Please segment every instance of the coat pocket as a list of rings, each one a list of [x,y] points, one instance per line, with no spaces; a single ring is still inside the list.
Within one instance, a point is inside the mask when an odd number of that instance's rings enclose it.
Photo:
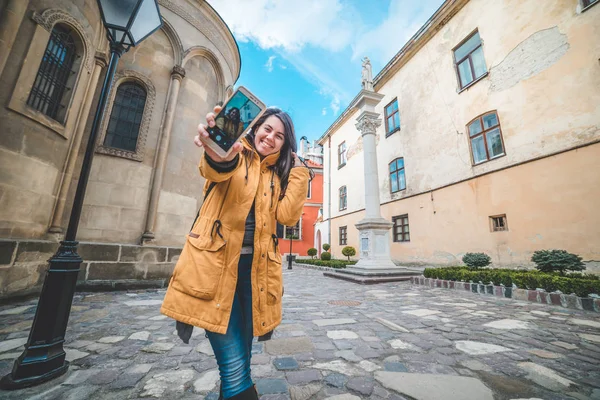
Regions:
[[[283,292],[282,269],[282,256],[277,252],[268,252],[267,269],[267,305],[274,305],[280,303]]]
[[[213,240],[209,237],[192,235],[189,235],[174,272],[172,284],[173,288],[194,297],[205,300],[210,300],[214,298],[217,292],[225,264],[226,258],[226,241],[218,237]]]

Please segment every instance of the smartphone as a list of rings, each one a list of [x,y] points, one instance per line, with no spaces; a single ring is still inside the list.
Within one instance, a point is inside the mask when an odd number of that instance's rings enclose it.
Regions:
[[[240,86],[224,104],[221,111],[215,116],[215,127],[206,127],[209,134],[209,140],[204,141],[204,145],[208,146],[220,156],[225,157],[231,152],[233,145],[243,138],[245,134],[249,131],[264,112],[266,108],[265,104],[244,87]]]

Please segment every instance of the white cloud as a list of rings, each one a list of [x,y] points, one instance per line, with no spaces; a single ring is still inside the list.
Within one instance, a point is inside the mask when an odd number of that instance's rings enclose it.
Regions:
[[[272,72],[273,70],[273,61],[278,57],[274,56],[270,56],[267,61],[265,65],[266,69],[267,67],[268,72]]]
[[[411,0],[391,0],[386,19],[382,21],[379,25],[358,35],[356,41],[352,46],[353,52],[353,60],[368,56],[382,64],[386,64],[416,32],[433,14],[443,2],[443,0],[422,0],[418,2]]]
[[[322,114],[320,115],[324,116],[327,115],[327,109],[326,107],[322,109]]]
[[[322,48],[335,51],[345,48],[352,40],[355,22],[350,20],[358,15],[350,4],[342,4],[341,0],[304,0],[300,1],[278,0],[215,0],[210,3],[219,13],[240,41],[255,41],[262,49],[279,48],[289,51],[298,51],[307,45],[312,45]]]
[[[279,67],[284,70],[288,69],[287,68],[287,66],[283,64],[279,64]]]
[[[331,108],[334,116],[337,115],[340,109],[340,100],[338,96],[336,95],[334,95],[330,105]]]

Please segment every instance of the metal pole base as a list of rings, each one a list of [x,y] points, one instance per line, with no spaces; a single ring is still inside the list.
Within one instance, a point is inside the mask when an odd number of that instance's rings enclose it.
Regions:
[[[58,367],[54,369],[49,372],[42,375],[19,379],[14,380],[11,374],[5,375],[0,381],[0,388],[4,390],[15,390],[37,385],[41,384],[47,381],[51,380],[64,374],[67,372],[69,365],[69,361],[63,361],[63,365]],[[35,375],[35,371],[31,374]],[[26,373],[29,371],[23,371]]]
[[[78,241],[62,241],[58,250],[49,261],[49,266],[41,293],[30,333],[25,349],[15,362],[11,373],[0,380],[0,389],[12,390],[37,385],[64,374],[68,370],[69,363],[65,360],[66,356],[63,346],[67,324],[80,265],[82,260],[76,251]]]

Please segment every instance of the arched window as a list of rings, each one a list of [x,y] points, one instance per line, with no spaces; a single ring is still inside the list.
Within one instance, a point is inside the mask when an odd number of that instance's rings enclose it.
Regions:
[[[135,82],[129,81],[120,85],[117,91],[112,109],[104,142],[104,146],[135,152],[147,95],[145,89],[139,84]]]
[[[406,183],[404,166],[404,162],[402,157],[394,160],[389,164],[390,184],[390,188],[392,193],[394,193],[406,189]]]
[[[58,23],[52,31],[35,80],[27,101],[28,105],[57,121],[63,123],[76,80],[78,61],[81,57],[81,47],[78,38],[70,27]]]

